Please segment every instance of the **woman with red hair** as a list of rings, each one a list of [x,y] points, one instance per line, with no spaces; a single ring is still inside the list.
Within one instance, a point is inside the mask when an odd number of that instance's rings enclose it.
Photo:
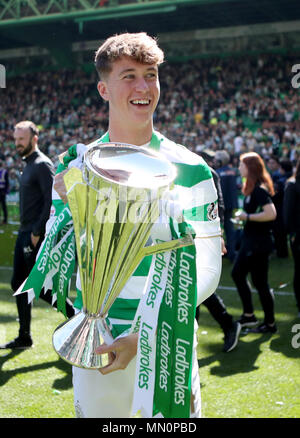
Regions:
[[[237,287],[243,306],[243,313],[238,322],[244,327],[252,327],[257,326],[258,322],[254,314],[251,291],[247,282],[247,276],[250,272],[254,287],[257,289],[264,313],[264,322],[252,331],[260,333],[275,333],[277,330],[275,323],[274,310],[274,298],[268,284],[268,265],[269,255],[272,249],[271,226],[276,217],[276,210],[271,198],[274,194],[274,190],[272,180],[265,167],[263,159],[256,152],[250,152],[240,155],[240,161],[239,170],[244,182],[242,189],[244,196],[244,210],[238,215],[238,219],[244,222],[244,226],[241,245],[232,270],[232,277]]]

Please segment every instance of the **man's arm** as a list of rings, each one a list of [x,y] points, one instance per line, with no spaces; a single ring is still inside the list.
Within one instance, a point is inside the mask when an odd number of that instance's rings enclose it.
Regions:
[[[43,205],[39,216],[37,220],[33,225],[32,230],[32,234],[33,244],[36,244],[38,241],[40,236],[44,233],[45,229],[45,225],[48,219],[51,206],[52,198],[52,187],[54,175],[54,167],[51,163],[43,162],[39,164],[37,175],[37,179],[42,195],[43,201]]]
[[[5,173],[5,193],[8,194],[9,192],[9,174],[7,170]]]
[[[195,241],[196,251],[197,287],[197,306],[209,297],[216,289],[219,283],[222,266],[222,247],[220,221],[218,216],[217,199],[217,191],[211,174],[206,164],[200,165],[193,170],[191,165],[191,170],[198,174],[194,177],[199,181],[191,189],[192,196],[190,200],[189,205],[185,207],[184,216],[186,221],[191,224],[196,233]],[[203,173],[203,178],[200,177]]]

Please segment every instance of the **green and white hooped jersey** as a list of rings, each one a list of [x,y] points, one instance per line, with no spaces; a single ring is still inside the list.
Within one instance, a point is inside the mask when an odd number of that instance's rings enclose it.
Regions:
[[[174,189],[179,202],[183,208],[184,220],[193,227],[197,237],[207,237],[220,234],[220,224],[217,211],[217,193],[213,181],[210,169],[202,158],[185,147],[171,141],[154,130],[149,147],[159,152],[175,165],[177,172]],[[149,272],[152,256],[144,258],[110,309],[108,317],[112,326],[112,333],[115,338],[130,327],[134,318],[146,281]],[[74,166],[79,168],[82,164],[83,155],[87,148],[84,144],[78,144],[69,148],[68,152],[64,157],[64,164],[59,165],[57,173]],[[62,202],[55,191],[53,190],[52,218],[46,226],[50,228],[55,218],[64,206]],[[89,147],[109,141],[108,132],[105,135],[88,146]],[[81,308],[80,282],[77,286],[78,295],[75,303],[76,307]]]

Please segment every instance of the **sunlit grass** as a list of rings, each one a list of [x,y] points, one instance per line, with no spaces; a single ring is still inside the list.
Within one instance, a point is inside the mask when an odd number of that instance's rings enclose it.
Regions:
[[[205,418],[300,418],[300,349],[293,348],[291,342],[293,334],[291,330],[293,325],[300,324],[291,285],[293,268],[291,258],[282,260],[272,258],[270,265],[270,284],[275,291],[278,332],[274,336],[254,334],[242,335],[235,350],[229,353],[223,353],[223,332],[204,306],[201,307],[198,336],[198,352],[202,397],[202,413]],[[52,347],[52,335],[55,329],[65,318],[41,300],[34,302],[32,314],[32,333],[35,347],[26,351],[13,352],[9,350],[0,351],[0,418],[74,418],[71,366],[60,360]],[[12,339],[17,335],[18,328],[16,304],[10,289],[10,282],[13,246],[15,237],[13,225],[0,235],[0,266],[8,266],[0,271],[0,344]],[[231,265],[224,259],[222,276],[220,284],[228,288],[217,290],[230,312],[236,319],[241,313],[241,305],[230,276]],[[263,316],[257,293],[253,292],[253,296],[257,317],[262,320]]]

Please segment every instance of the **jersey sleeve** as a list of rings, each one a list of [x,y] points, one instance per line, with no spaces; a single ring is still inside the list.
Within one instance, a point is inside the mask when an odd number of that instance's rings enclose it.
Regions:
[[[220,221],[218,213],[218,198],[216,188],[209,167],[204,163],[193,166],[187,166],[183,164],[176,164],[178,171],[178,175],[175,182],[179,195],[180,202],[183,207],[183,215],[185,220],[192,226],[196,233],[196,237],[208,237],[220,233]]]
[[[197,305],[199,305],[213,293],[214,293],[218,285],[221,273],[222,261],[220,220],[218,214],[218,204],[217,193],[210,169],[203,160],[203,162],[194,166],[190,166],[176,164],[178,171],[178,176],[175,183],[180,184],[179,191],[184,204],[183,215],[186,222],[191,225],[195,233],[196,260],[197,282]]]

